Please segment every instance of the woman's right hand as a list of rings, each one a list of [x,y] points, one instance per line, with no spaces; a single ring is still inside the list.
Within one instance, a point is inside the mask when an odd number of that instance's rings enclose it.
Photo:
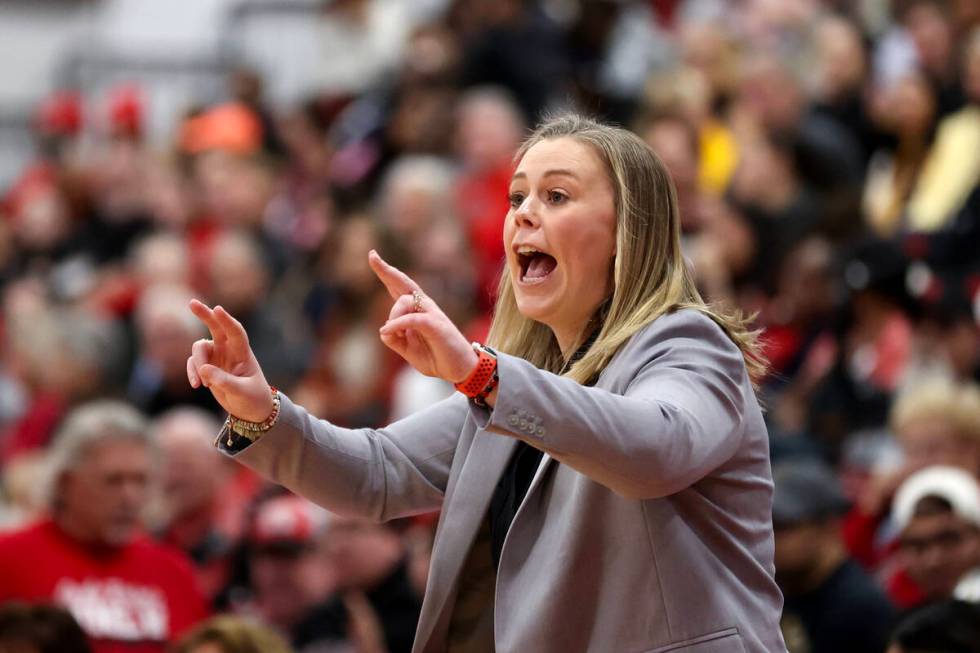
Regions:
[[[203,385],[208,388],[221,406],[230,414],[245,421],[262,422],[272,414],[274,407],[269,385],[248,342],[248,337],[241,323],[219,306],[212,309],[196,299],[190,301],[190,310],[208,327],[212,339],[202,339],[195,342],[187,362],[188,379],[192,387],[197,388]]]

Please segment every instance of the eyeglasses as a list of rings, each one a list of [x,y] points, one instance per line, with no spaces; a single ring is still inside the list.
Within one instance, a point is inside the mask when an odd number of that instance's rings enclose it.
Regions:
[[[963,529],[946,529],[933,534],[928,537],[902,537],[899,542],[900,549],[913,555],[922,555],[931,548],[935,547],[943,551],[949,551],[959,546],[967,538],[967,532]]]

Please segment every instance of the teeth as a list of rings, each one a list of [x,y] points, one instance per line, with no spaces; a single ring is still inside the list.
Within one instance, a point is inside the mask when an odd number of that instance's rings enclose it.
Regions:
[[[539,251],[532,247],[526,246],[522,246],[518,248],[517,253],[521,255],[527,255],[539,253]]]

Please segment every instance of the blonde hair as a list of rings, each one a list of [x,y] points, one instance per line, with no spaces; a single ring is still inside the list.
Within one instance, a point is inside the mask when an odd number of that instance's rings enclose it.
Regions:
[[[282,637],[271,628],[253,620],[232,615],[222,615],[210,619],[200,624],[193,630],[184,636],[174,648],[174,653],[193,653],[205,644],[214,644],[224,653],[292,653],[293,650]]]
[[[708,306],[701,297],[681,252],[679,212],[674,188],[665,166],[645,142],[629,131],[574,114],[564,114],[546,120],[522,144],[514,158],[517,162],[535,145],[544,140],[570,138],[590,147],[603,163],[613,187],[616,219],[616,256],[614,261],[612,293],[592,319],[600,322],[595,340],[585,355],[563,374],[581,383],[587,383],[598,376],[623,344],[638,331],[662,315],[683,308],[698,310],[716,322],[741,351],[752,382],[760,380],[766,369],[755,332],[749,329],[747,320],[740,315]],[[550,327],[522,315],[518,309],[509,274],[505,272],[501,278],[488,344],[502,351],[525,359],[540,368],[560,374],[566,362]],[[590,334],[583,332],[578,339],[578,345]]]
[[[957,383],[943,376],[927,377],[899,394],[891,410],[890,421],[892,431],[899,436],[913,423],[926,420],[943,422],[949,425],[959,436],[980,441],[980,387],[975,383]]]

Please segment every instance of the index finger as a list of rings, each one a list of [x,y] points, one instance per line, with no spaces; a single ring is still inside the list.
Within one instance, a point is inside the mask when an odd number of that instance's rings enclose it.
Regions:
[[[386,262],[380,256],[374,249],[369,252],[369,263],[372,269],[384,285],[393,299],[397,299],[403,295],[410,294],[416,291],[422,292],[417,283],[404,273]]]
[[[203,303],[196,299],[191,299],[189,306],[193,314],[201,320],[209,330],[212,336],[212,340],[217,342],[224,341],[227,336],[225,328],[217,318],[213,310]]]

